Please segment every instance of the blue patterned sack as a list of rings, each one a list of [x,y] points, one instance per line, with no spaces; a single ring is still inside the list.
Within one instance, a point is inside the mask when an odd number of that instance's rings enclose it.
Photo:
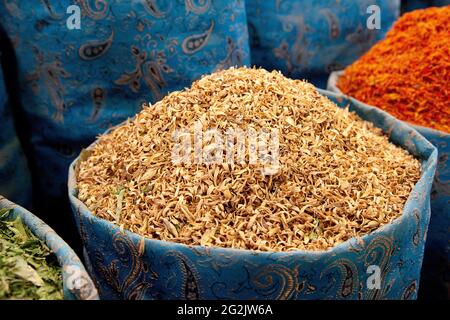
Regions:
[[[0,209],[11,209],[9,218],[14,219],[17,215],[35,236],[42,240],[55,255],[62,269],[64,299],[69,300],[93,300],[98,299],[98,293],[93,283],[80,260],[72,249],[48,226],[45,223],[30,212],[0,195]]]
[[[117,226],[93,215],[77,197],[76,177],[75,170],[80,157],[74,161],[69,170],[69,196],[85,250],[85,259],[98,286],[100,296],[104,299],[415,299],[417,295],[426,234],[430,213],[430,191],[437,160],[437,150],[412,128],[380,110],[326,91],[320,91],[343,107],[347,105],[362,117],[389,133],[392,142],[404,147],[422,162],[422,175],[408,199],[401,217],[371,234],[349,240],[327,251],[314,252],[308,251],[281,252],[277,253],[209,247],[193,246],[143,238],[137,234],[122,230]],[[379,267],[381,284],[380,289],[369,289],[367,283],[369,275],[367,271],[372,264]]]
[[[450,299],[450,134],[416,125],[411,126],[435,146],[438,150],[438,160],[436,173],[431,193],[431,215],[426,244],[423,271],[422,269],[421,295],[427,299],[433,298]],[[333,72],[330,77],[328,83],[328,90],[341,94],[343,94],[336,85],[338,79],[342,72]]]
[[[331,0],[318,1],[314,0],[271,1],[261,0],[247,0],[246,5],[248,18],[252,64],[264,67],[269,70],[276,69],[293,78],[304,78],[320,87],[325,87],[328,76],[331,71],[342,69],[354,61],[385,35],[399,15],[400,7],[400,0],[345,0],[341,1]],[[377,5],[380,9],[380,29],[367,29],[367,21],[371,14],[366,11],[370,5]]]
[[[15,70],[10,70],[8,77],[16,77],[18,90],[15,94],[25,115],[25,126],[29,126],[30,160],[36,184],[37,198],[42,204],[50,203],[49,209],[54,209],[56,201],[67,194],[67,171],[70,164],[82,149],[108,128],[134,115],[140,110],[142,102],[155,102],[168,92],[184,88],[203,74],[233,65],[249,64],[248,36],[244,2],[239,0],[182,0],[170,1],[148,0],[48,1],[31,0],[27,1],[0,1],[0,27],[7,35],[12,56],[5,57],[11,64],[16,61]],[[80,29],[68,29],[67,24],[70,15],[66,13],[67,8],[75,3],[81,10]]]
[[[31,184],[30,177],[26,160],[14,126],[11,108],[5,86],[2,70],[0,65],[0,151],[0,195],[7,197],[20,204],[27,207],[31,206]]]
[[[422,273],[421,294],[425,299],[450,299],[450,134],[445,133],[424,127],[414,126],[416,130],[420,133],[438,149],[438,161],[436,173],[431,195],[431,215],[429,229],[426,244],[424,262]]]

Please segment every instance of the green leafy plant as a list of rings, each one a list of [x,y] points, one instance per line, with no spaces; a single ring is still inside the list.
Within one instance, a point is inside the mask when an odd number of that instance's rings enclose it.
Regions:
[[[32,233],[22,222],[19,216],[14,219],[10,219],[10,209],[0,209],[0,299],[58,300],[63,299],[62,280],[62,272],[55,256],[45,244],[45,243],[32,234]]]

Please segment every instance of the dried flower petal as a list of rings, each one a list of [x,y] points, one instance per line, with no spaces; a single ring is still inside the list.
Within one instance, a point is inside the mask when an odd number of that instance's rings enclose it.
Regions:
[[[390,143],[382,131],[346,109],[341,109],[306,82],[288,79],[278,72],[268,72],[262,69],[234,68],[209,75],[193,83],[191,88],[170,94],[154,105],[147,106],[133,119],[102,136],[79,166],[77,174],[79,197],[95,215],[118,224],[145,237],[188,244],[269,251],[314,250],[325,250],[351,238],[369,233],[400,216],[404,205],[414,185],[420,177],[420,163],[405,150]],[[264,167],[263,163],[249,164],[249,158],[260,154],[248,147],[248,139],[242,134],[244,148],[235,140],[236,151],[228,162],[224,153],[222,163],[203,163],[199,160],[206,154],[195,154],[195,140],[201,149],[209,144],[199,137],[212,128],[224,133],[228,128],[243,132],[276,129],[278,133],[279,153],[279,165]],[[172,134],[179,129],[185,129],[184,134],[192,143],[188,162],[177,163],[172,162],[172,152],[176,143]],[[203,134],[194,133],[194,125],[198,120]],[[122,198],[114,191],[123,188]],[[243,158],[239,159],[239,151],[243,151]]]

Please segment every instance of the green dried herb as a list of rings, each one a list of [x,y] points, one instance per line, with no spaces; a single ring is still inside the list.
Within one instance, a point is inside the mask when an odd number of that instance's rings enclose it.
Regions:
[[[10,209],[0,209],[0,299],[58,300],[63,299],[62,282],[62,273],[55,256],[41,240],[35,237],[27,227],[23,225],[20,217],[16,217],[13,221],[9,219]]]

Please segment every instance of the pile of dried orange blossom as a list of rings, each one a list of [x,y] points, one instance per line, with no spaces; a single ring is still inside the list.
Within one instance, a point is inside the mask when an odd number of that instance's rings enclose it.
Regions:
[[[325,250],[352,237],[364,235],[399,217],[410,192],[420,176],[420,163],[406,151],[390,143],[382,131],[346,109],[342,109],[316,91],[312,85],[302,81],[289,79],[277,72],[268,72],[262,69],[234,68],[203,77],[186,90],[171,93],[153,105],[147,106],[133,119],[100,137],[98,143],[85,154],[77,169],[78,196],[96,216],[106,219],[143,236],[180,243],[266,251]],[[277,129],[279,137],[279,169],[270,175],[263,174],[261,163],[251,164],[247,161],[231,164],[226,162],[214,164],[196,163],[173,163],[172,152],[176,143],[172,135],[177,129],[186,128],[194,139],[194,122],[200,120],[203,130],[232,128]]]

